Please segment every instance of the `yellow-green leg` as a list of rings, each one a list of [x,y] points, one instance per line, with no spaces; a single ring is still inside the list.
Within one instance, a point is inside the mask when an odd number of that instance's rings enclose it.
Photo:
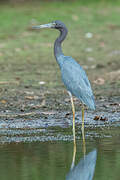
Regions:
[[[76,144],[75,131],[75,108],[72,95],[68,90],[68,94],[69,92],[71,102],[73,115],[73,136],[74,142],[73,153],[73,157],[71,166],[71,170],[73,168],[75,163],[76,149]]]
[[[75,108],[72,95],[70,92],[68,92],[70,96],[72,106],[73,118],[73,134],[74,144],[76,144],[75,139]]]
[[[83,146],[83,150],[84,156],[86,154],[86,150],[85,139],[84,126],[84,105],[82,108],[82,132]]]
[[[72,95],[71,98],[71,102],[72,106],[73,118],[73,134],[74,144],[76,144],[75,139],[75,109],[73,99]]]

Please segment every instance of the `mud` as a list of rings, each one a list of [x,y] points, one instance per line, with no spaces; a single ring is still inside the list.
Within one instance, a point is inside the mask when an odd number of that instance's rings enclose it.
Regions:
[[[39,86],[30,86],[12,85],[4,85],[4,88],[1,88],[0,111],[1,111],[0,116],[0,143],[9,143],[13,142],[16,143],[21,142],[44,141],[70,141],[73,139],[72,134],[72,114],[70,101],[69,97],[67,93],[63,88],[59,89],[46,90],[46,88],[42,87],[39,90]],[[85,124],[86,138],[89,137],[93,138],[102,137],[112,136],[114,134],[108,133],[110,128],[118,127],[119,129],[120,123],[120,96],[101,96],[96,94],[96,111],[91,111],[85,107]],[[81,105],[78,99],[74,98],[75,105],[76,109],[76,137],[77,139],[81,138]]]

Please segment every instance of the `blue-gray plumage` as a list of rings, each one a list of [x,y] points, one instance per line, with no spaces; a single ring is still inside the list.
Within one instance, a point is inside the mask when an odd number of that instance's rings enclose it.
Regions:
[[[94,175],[95,168],[97,156],[97,150],[95,149],[83,158],[80,161],[77,165],[72,168],[66,177],[66,180],[92,180]]]
[[[82,103],[86,104],[89,108],[94,110],[95,108],[94,98],[91,87],[90,83],[84,70],[83,69],[72,57],[66,56],[61,55],[60,59],[64,59],[63,61],[60,69],[61,69],[62,80],[63,80],[65,87],[66,85],[67,90],[71,92],[71,93],[82,101]]]
[[[81,66],[71,57],[67,56],[64,56],[64,55],[61,48],[61,44],[62,42],[66,37],[68,31],[64,23],[60,21],[55,21],[53,22],[48,24],[37,26],[33,26],[34,29],[47,28],[52,28],[56,29],[60,31],[60,35],[59,36],[56,40],[54,44],[54,54],[57,62],[60,68],[61,72],[62,80],[68,91],[70,95],[72,105],[73,115],[73,127],[74,143],[75,141],[75,110],[72,95],[73,95],[80,99],[82,103],[83,104],[87,105],[90,109],[94,110],[95,108],[94,98],[91,87],[90,83],[85,72]],[[82,108],[82,131],[84,128],[84,108]]]

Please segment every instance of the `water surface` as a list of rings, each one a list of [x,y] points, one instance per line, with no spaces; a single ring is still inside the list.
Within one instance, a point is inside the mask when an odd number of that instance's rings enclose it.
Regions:
[[[64,141],[50,141],[42,142],[38,141],[34,142],[30,142],[8,143],[0,144],[0,179],[3,180],[20,180],[18,179],[27,180],[59,180],[66,179],[66,176],[69,174],[71,166],[73,153],[73,142],[68,140]],[[97,153],[96,162],[95,167],[94,180],[118,180],[120,176],[120,133],[119,128],[114,127],[110,129],[111,136],[107,137],[103,137],[87,136],[86,139],[86,147],[87,151],[86,154],[88,154],[96,149]],[[79,164],[83,157],[82,142],[81,138],[76,142],[77,146],[77,151],[76,155],[75,166]]]

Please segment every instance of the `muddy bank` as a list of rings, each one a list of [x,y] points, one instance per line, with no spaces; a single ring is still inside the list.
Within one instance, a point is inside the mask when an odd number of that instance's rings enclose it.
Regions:
[[[42,88],[29,86],[19,86],[13,85],[8,87],[8,86],[4,87],[1,91],[0,108],[1,113],[0,114],[0,143],[20,142],[43,141],[54,141],[58,140],[69,141],[73,139],[72,134],[72,114],[70,101],[69,97],[64,88],[49,91],[43,86]],[[98,92],[98,96],[96,93],[96,111],[91,111],[86,108],[85,115],[85,125],[86,137],[93,137],[112,136],[108,133],[104,133],[111,127],[120,127],[120,97],[116,96],[100,96]],[[74,98],[75,105],[76,109],[76,135],[78,139],[81,138],[81,105],[78,99]]]

